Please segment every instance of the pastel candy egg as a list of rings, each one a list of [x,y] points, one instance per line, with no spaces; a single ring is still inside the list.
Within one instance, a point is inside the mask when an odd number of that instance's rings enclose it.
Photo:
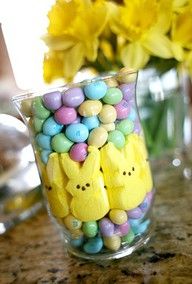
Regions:
[[[108,142],[111,142],[119,149],[123,148],[125,144],[125,138],[121,131],[117,130],[113,130],[115,131],[110,131],[108,135]]]
[[[21,103],[21,112],[27,117],[33,116],[32,115],[32,110],[31,106],[32,104],[32,100],[30,99],[26,99],[28,100],[23,100]]]
[[[130,105],[127,101],[123,100],[122,101],[115,105],[115,107],[117,114],[117,119],[124,119],[128,117],[130,110]]]
[[[137,117],[137,114],[134,108],[132,107],[130,110],[128,117],[129,120],[135,121]]]
[[[123,95],[120,89],[113,87],[111,89],[110,87],[107,91],[105,96],[103,97],[103,101],[107,104],[113,105],[117,104],[122,100],[123,96]]]
[[[41,97],[37,97],[33,100],[32,105],[32,111],[33,115],[41,119],[45,119],[49,117],[50,113],[50,111],[46,108],[44,107]]]
[[[116,129],[120,131],[125,135],[127,135],[133,132],[134,126],[134,125],[133,121],[132,121],[128,119],[123,119],[125,120],[122,120],[116,124]]]
[[[81,229],[75,229],[77,230],[72,230],[70,231],[72,239],[74,239],[79,238],[83,236],[83,233]]]
[[[39,133],[36,137],[36,139],[35,137],[36,142],[40,148],[42,148],[46,150],[51,150],[51,137],[43,134],[41,133]]]
[[[122,83],[120,84],[126,83],[126,84],[128,83],[135,82],[137,77],[137,72],[133,69],[131,69],[127,67],[122,67],[124,68],[121,68],[118,74],[117,78],[118,82]]]
[[[84,241],[84,237],[82,236],[78,237],[80,238],[72,239],[70,242],[71,246],[77,248],[82,246]]]
[[[99,120],[103,123],[105,124],[112,123],[116,120],[117,116],[117,115],[116,111],[114,107],[110,105],[103,105],[101,112],[99,114]]]
[[[94,238],[89,239],[87,243],[85,244],[84,244],[83,248],[86,253],[91,254],[95,254],[101,251],[102,247],[103,247],[103,243],[102,238],[98,237],[94,237]]]
[[[118,85],[118,83],[116,79],[111,77],[112,78],[107,78],[105,79],[105,83],[106,83],[108,87],[117,87]]]
[[[70,150],[70,153],[69,154],[71,159],[77,162],[81,162],[85,160],[87,156],[87,151],[88,145],[85,143],[78,143],[74,145],[73,145]]]
[[[131,210],[127,211],[128,217],[134,219],[138,219],[143,217],[143,213],[141,209],[138,207],[136,208],[135,208]]]
[[[77,117],[72,123],[74,124],[79,123],[81,122],[81,118],[78,114]]]
[[[124,210],[116,209],[112,209],[109,213],[109,217],[111,221],[115,224],[119,225],[124,224],[127,220],[127,215],[125,211]]]
[[[121,238],[122,242],[122,244],[126,244],[125,243],[129,244],[134,240],[135,236],[134,232],[130,229],[128,234],[124,236]]]
[[[141,130],[141,126],[139,121],[135,121],[134,126],[134,131],[136,134],[140,134]]]
[[[64,218],[63,221],[63,222],[65,226],[68,230],[73,231],[81,228],[82,224],[82,222],[76,218],[71,214],[70,214]]]
[[[114,225],[111,221],[110,219],[106,218],[102,218],[99,222],[99,226],[101,234],[104,236],[109,237],[107,236],[112,236],[114,234],[114,230],[115,226]]]
[[[89,129],[87,130],[91,130],[95,128],[99,127],[99,120],[97,116],[91,116],[89,117],[85,117],[82,119],[82,123]]]
[[[82,230],[85,236],[89,238],[95,237],[98,231],[98,226],[96,221],[87,221],[89,222],[84,222],[82,228]]]
[[[40,155],[41,159],[41,161],[45,164],[47,164],[49,157],[49,155],[53,152],[49,150],[42,150]]]
[[[68,139],[63,133],[60,133],[56,135],[52,138],[51,143],[53,150],[58,153],[67,153],[70,149],[73,144],[73,142]]]
[[[87,100],[83,102],[78,109],[79,114],[82,116],[87,117],[91,116],[95,116],[99,114],[102,108],[102,103],[100,101],[94,100]]]
[[[106,142],[108,137],[108,133],[104,128],[100,127],[93,129],[90,133],[88,140],[88,145],[94,146],[98,148],[102,147]]]
[[[104,243],[105,247],[113,251],[117,251],[120,248],[121,244],[121,238],[119,236],[115,235],[114,236],[108,237],[104,237]]]
[[[134,99],[135,89],[135,82],[131,82],[133,83],[125,84],[121,84],[119,87],[120,91],[121,90],[123,94],[123,99],[127,101],[129,101],[133,99]]]
[[[65,133],[67,138],[74,142],[83,142],[88,138],[89,132],[87,128],[84,124],[80,123],[75,123],[77,124],[73,124],[69,125],[66,129],[66,131]]]
[[[61,132],[61,131],[63,127],[64,126],[56,122],[54,118],[52,117],[48,117],[50,118],[46,119],[43,125],[43,133],[46,135],[54,136],[55,135]]]
[[[115,130],[115,123],[110,123],[106,124],[101,124],[100,126],[105,129],[106,129],[107,132]]]
[[[66,107],[64,106],[62,107],[55,112],[54,117],[56,121],[60,124],[67,125],[74,122],[75,121],[77,117],[77,113],[75,109],[70,107]]]
[[[132,229],[135,235],[136,234],[143,234],[147,230],[150,223],[150,222],[149,218],[148,220],[146,220],[142,223],[137,226],[133,226]]]
[[[73,108],[77,107],[84,101],[85,97],[83,92],[81,88],[77,87],[69,89],[67,91],[66,90],[62,96],[62,100],[64,105],[66,106],[73,107]]]
[[[106,93],[107,89],[107,86],[105,82],[103,81],[95,81],[93,82],[88,85],[84,87],[84,92],[87,98],[94,100],[98,100],[104,97]]]
[[[146,212],[148,211],[150,203],[147,196],[146,196],[144,200],[139,206],[140,210],[145,213]]]
[[[41,119],[37,117],[34,117],[33,121],[33,125],[35,130],[36,133],[37,131],[37,133],[42,131],[42,127],[45,120],[46,119]]]
[[[47,109],[52,110],[54,111],[58,109],[62,106],[61,93],[58,91],[53,91],[55,92],[51,92],[43,95],[43,101],[44,105]]]
[[[118,235],[119,236],[123,236],[128,234],[130,227],[129,223],[128,222],[124,222],[126,223],[116,226],[115,229],[114,234]]]

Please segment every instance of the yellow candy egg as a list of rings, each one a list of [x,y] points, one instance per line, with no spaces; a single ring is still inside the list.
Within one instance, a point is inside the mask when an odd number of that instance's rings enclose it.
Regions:
[[[109,214],[109,217],[113,223],[119,225],[124,224],[127,220],[128,219],[127,216],[126,212],[124,210],[116,209],[112,209]]]
[[[100,101],[94,100],[87,100],[83,102],[78,109],[78,111],[80,115],[85,117],[94,116],[99,114],[102,108],[102,103]]]
[[[81,228],[82,224],[82,222],[76,218],[71,214],[67,215],[63,220],[63,222],[67,229],[71,231],[77,230]]]
[[[121,68],[118,74],[117,79],[120,84],[124,83],[128,83],[135,82],[137,77],[137,72],[133,69],[131,69],[127,67],[123,67],[122,70]]]
[[[119,236],[115,235],[114,235],[110,237],[104,237],[103,240],[104,238],[104,243],[105,247],[111,250],[116,251],[120,248],[121,244],[121,238]]]
[[[105,83],[110,87],[117,87],[118,85],[118,83],[116,79],[114,78],[107,78],[106,80],[105,78]]]
[[[106,124],[101,124],[100,126],[104,128],[105,130],[109,132],[110,131],[116,130],[115,129],[115,123],[110,123]]]
[[[100,121],[105,124],[112,123],[116,120],[117,116],[117,114],[116,109],[111,105],[106,105],[108,104],[104,105],[103,105],[102,109],[98,116]]]
[[[103,127],[100,127],[93,129],[90,133],[88,140],[88,145],[94,146],[98,148],[102,147],[106,142],[108,137],[108,132]]]
[[[23,100],[21,103],[21,112],[27,117],[33,116],[32,115],[31,107],[32,101],[31,99],[30,99],[26,100]]]
[[[82,231],[80,229],[76,229],[78,230],[71,231],[71,236],[73,239],[78,238],[84,235]]]

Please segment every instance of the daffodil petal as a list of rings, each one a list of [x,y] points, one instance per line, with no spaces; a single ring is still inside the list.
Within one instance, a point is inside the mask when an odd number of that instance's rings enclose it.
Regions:
[[[43,70],[43,75],[45,82],[49,83],[54,80],[60,78],[61,78],[64,76],[63,71],[63,52],[54,52],[50,51],[44,55]]]
[[[159,8],[157,22],[154,28],[158,30],[158,32],[166,34],[169,30],[171,25],[172,15],[172,0],[160,0],[159,3]]]
[[[126,45],[122,50],[121,55],[121,59],[123,64],[128,67],[137,70],[144,67],[148,61],[150,57],[149,54],[142,46],[139,42],[134,42],[136,43],[131,43]]]
[[[82,44],[80,43],[79,43],[70,49],[64,52],[64,53],[63,72],[65,77],[67,80],[71,80],[79,69],[80,69],[83,63],[84,56],[84,48]]]
[[[65,50],[72,47],[75,43],[75,39],[72,37],[64,35],[58,36],[53,36],[48,34],[43,37],[44,42],[48,45],[50,50]]]
[[[99,42],[97,38],[93,39],[90,43],[90,41],[87,41],[85,46],[86,52],[84,52],[87,59],[91,61],[95,61],[97,56],[97,53]]]
[[[172,42],[172,48],[174,56],[178,61],[182,61],[184,57],[184,54],[183,49],[180,44],[176,43],[177,42]]]
[[[144,37],[142,39],[142,43],[144,47],[148,50],[150,54],[163,58],[172,58],[173,56],[171,45],[171,41],[165,35],[157,33],[158,32],[152,31],[147,33],[146,33]]]

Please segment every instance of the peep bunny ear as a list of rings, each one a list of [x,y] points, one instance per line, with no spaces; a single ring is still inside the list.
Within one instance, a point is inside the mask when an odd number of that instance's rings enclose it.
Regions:
[[[119,170],[122,166],[122,165],[125,161],[124,157],[121,151],[116,148],[113,143],[109,142],[101,149],[101,167],[105,169],[110,167],[114,169],[112,170]]]
[[[127,139],[125,149],[125,154],[128,158],[129,155],[133,155],[135,160],[138,161],[142,161],[147,158],[147,151],[145,145],[144,139],[140,136],[137,134],[130,134]]]
[[[61,165],[69,179],[77,178],[77,177],[79,174],[79,163],[74,161],[70,158],[68,153],[62,153],[61,156],[60,160],[61,164]]]
[[[88,177],[92,177],[95,173],[97,175],[100,168],[100,154],[99,150],[95,147],[93,146],[89,146],[88,149],[89,154],[88,155],[81,168],[80,169],[80,174],[84,175]]]

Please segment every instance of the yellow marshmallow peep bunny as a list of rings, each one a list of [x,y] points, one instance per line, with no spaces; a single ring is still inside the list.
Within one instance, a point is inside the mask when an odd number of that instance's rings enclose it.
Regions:
[[[93,220],[97,220],[101,218],[107,214],[109,210],[109,204],[102,173],[100,171],[100,154],[98,149],[93,146],[89,146],[88,149],[89,154],[83,164],[76,162],[71,159],[68,154],[61,154],[61,161],[64,170],[69,179],[66,189],[72,196],[72,199],[70,207],[72,214],[78,219],[85,222]]]
[[[119,150],[115,147],[113,143],[110,142],[101,149],[101,164],[103,171],[106,186],[109,199],[110,207],[111,209],[115,208],[125,210],[130,210],[138,206],[143,200],[146,194],[145,188],[143,185],[143,181],[140,176],[140,165],[137,160],[135,150],[132,144],[133,143],[129,143],[129,157],[125,158],[124,149]]]
[[[46,192],[46,194],[50,209],[54,217],[62,218],[69,214],[69,209],[70,195],[65,189],[68,180],[65,174],[62,170],[60,166],[59,159],[59,154],[55,153],[52,153],[49,158],[48,162],[46,166],[41,162],[40,157],[37,156],[38,164],[42,179]]]
[[[140,167],[140,176],[143,181],[143,185],[145,188],[146,192],[150,192],[151,191],[153,187],[153,182],[150,167],[148,157],[148,155],[143,137],[137,134],[131,134],[127,136],[126,140],[126,144],[124,150],[126,159],[129,159],[130,151],[131,151],[130,146],[131,144],[134,149],[134,151],[136,154],[135,158],[138,163],[139,163]]]

